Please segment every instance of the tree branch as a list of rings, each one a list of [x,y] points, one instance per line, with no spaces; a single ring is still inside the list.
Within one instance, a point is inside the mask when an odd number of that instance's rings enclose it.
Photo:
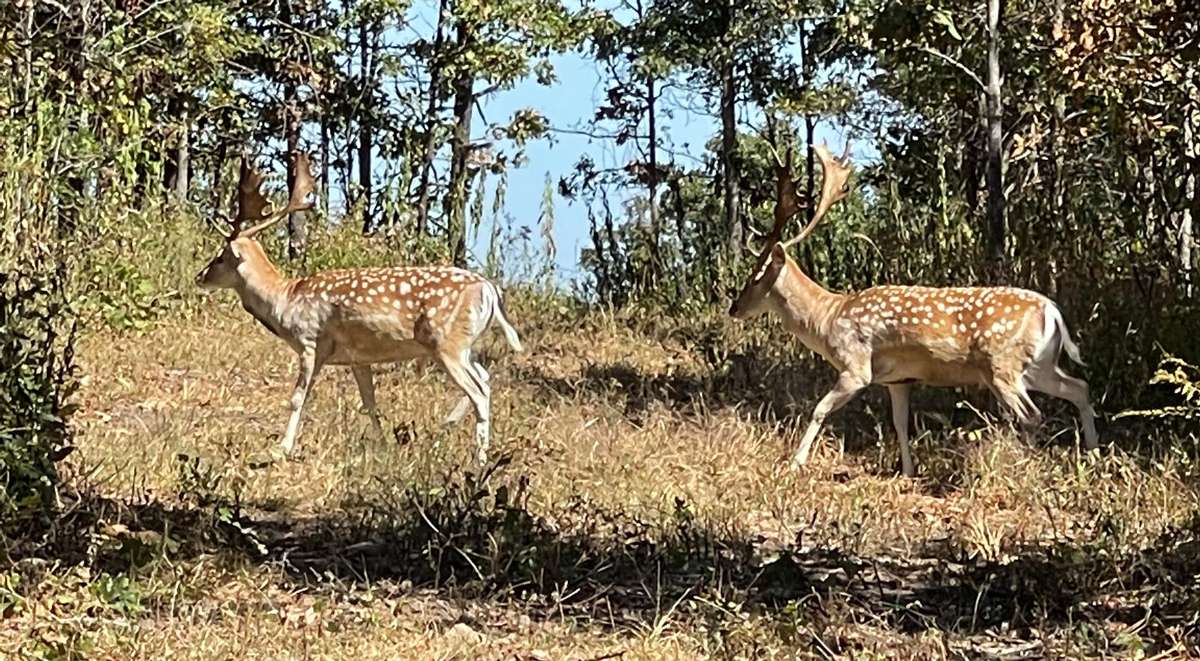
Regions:
[[[968,76],[979,86],[981,90],[986,90],[986,85],[978,75],[962,63],[947,55],[930,47],[920,46],[918,50],[934,56],[944,61],[957,68]]]

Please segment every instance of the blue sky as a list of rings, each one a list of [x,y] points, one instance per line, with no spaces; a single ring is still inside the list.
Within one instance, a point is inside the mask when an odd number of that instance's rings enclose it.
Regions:
[[[548,88],[531,79],[524,81],[511,90],[499,92],[489,99],[482,109],[488,122],[501,122],[521,108],[535,108],[545,115],[554,129],[586,128],[596,108],[604,99],[606,83],[595,63],[577,52],[553,57],[558,82]],[[637,155],[632,143],[619,147],[610,140],[599,140],[576,134],[553,132],[549,140],[541,140],[526,146],[527,164],[509,171],[505,211],[519,225],[537,226],[548,172],[554,181],[570,172],[582,154],[589,154],[599,168],[618,167]],[[668,118],[664,112],[659,118],[664,145],[677,153],[677,159],[700,158],[706,142],[719,130],[714,108],[709,112],[701,112],[702,104],[696,99],[688,99],[688,103],[674,105]],[[579,251],[589,243],[586,209],[581,200],[569,201],[555,194],[554,202],[558,279],[570,282],[582,274],[578,265]],[[817,141],[826,140],[838,150],[844,142],[845,136],[827,123],[818,124]],[[481,229],[474,250],[476,260],[482,260],[486,252],[491,219],[490,214]],[[476,138],[482,131],[482,122],[476,117]],[[856,157],[860,155],[863,145],[855,150]]]
[[[483,101],[482,116],[475,115],[472,138],[481,140],[488,125],[506,122],[517,109],[534,108],[547,118],[553,130],[550,137],[526,145],[524,166],[508,170],[504,214],[515,226],[528,226],[538,238],[537,228],[548,174],[553,182],[570,172],[581,156],[587,153],[599,168],[619,167],[636,156],[636,146],[629,144],[618,147],[613,142],[560,131],[574,129],[588,129],[595,110],[605,97],[607,79],[586,51],[561,54],[551,58],[558,81],[552,86],[541,86],[531,76],[511,89],[497,92]],[[706,143],[718,130],[715,104],[706,104],[694,96],[679,98],[680,92],[666,90],[664,104],[671,111],[659,113],[660,150],[672,152],[678,161],[701,158]],[[579,251],[589,243],[587,211],[581,200],[569,201],[555,194],[554,201],[557,280],[568,283],[583,275],[579,268]],[[435,10],[428,3],[415,3],[403,31],[427,36],[434,30]],[[478,266],[486,257],[493,216],[489,191],[485,215],[471,250],[472,265]],[[837,148],[845,139],[830,123],[820,123],[816,140],[826,140]],[[630,197],[643,191],[629,190]],[[855,150],[856,157],[861,157],[861,147]]]
[[[483,113],[490,122],[500,122],[521,108],[533,107],[545,115],[553,129],[586,129],[597,107],[604,99],[606,85],[595,62],[576,52],[553,57],[558,82],[548,88],[531,79],[525,80],[513,89],[497,93],[484,106]],[[519,225],[536,226],[541,209],[547,173],[554,181],[569,173],[583,154],[588,154],[599,168],[619,167],[636,156],[636,148],[631,144],[618,147],[610,140],[600,140],[577,134],[553,131],[548,138],[527,145],[525,166],[508,172],[508,188],[505,211]],[[561,280],[572,280],[579,275],[578,260],[580,249],[589,242],[586,209],[581,200],[569,201],[555,194],[554,204],[558,275]],[[671,119],[662,118],[664,142],[697,157],[703,152],[703,145],[716,131],[717,125],[711,116],[677,110]],[[485,223],[475,253],[481,257],[485,251],[489,227]]]

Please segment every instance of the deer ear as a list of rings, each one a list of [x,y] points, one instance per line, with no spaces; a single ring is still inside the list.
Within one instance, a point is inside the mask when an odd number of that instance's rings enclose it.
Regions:
[[[783,244],[776,242],[773,246],[771,252],[771,260],[776,265],[782,265],[786,260],[786,250]]]

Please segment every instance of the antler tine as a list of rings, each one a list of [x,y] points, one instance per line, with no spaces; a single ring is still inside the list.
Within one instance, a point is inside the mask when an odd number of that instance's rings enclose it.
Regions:
[[[314,190],[314,180],[312,175],[308,158],[305,153],[297,151],[293,156],[294,160],[295,176],[292,186],[292,195],[288,203],[283,209],[266,213],[259,209],[259,218],[267,217],[262,222],[248,229],[240,231],[238,237],[250,237],[273,225],[293,212],[305,210],[312,208],[313,202],[305,202],[305,198]]]
[[[306,202],[306,198],[315,190],[315,182],[312,174],[308,156],[305,152],[295,152],[294,161],[295,179],[292,186],[293,192],[287,208],[283,214],[310,209],[314,206],[314,202]]]
[[[847,196],[849,192],[848,179],[852,170],[847,159],[849,146],[847,146],[847,155],[840,161],[831,154],[826,145],[822,144],[813,148],[822,164],[823,176],[821,195],[818,206],[812,218],[797,236],[783,243],[783,247],[787,248],[803,240],[811,233],[833,205]]]
[[[239,181],[238,186],[237,209],[231,227],[231,236],[237,236],[246,222],[256,221],[262,217],[268,203],[260,190],[263,180],[261,175],[251,162],[250,158],[243,153],[241,161]]]

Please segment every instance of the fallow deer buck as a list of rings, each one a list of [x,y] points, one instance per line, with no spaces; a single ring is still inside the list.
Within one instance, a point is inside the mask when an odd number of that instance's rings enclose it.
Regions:
[[[447,419],[451,425],[460,421],[472,404],[477,418],[475,434],[478,461],[485,462],[490,432],[490,392],[488,372],[472,358],[472,345],[496,320],[512,350],[523,350],[517,333],[507,319],[500,289],[480,275],[461,269],[445,267],[366,268],[330,271],[296,279],[283,278],[254,237],[292,212],[312,207],[304,201],[314,186],[307,158],[303,153],[295,155],[296,178],[291,199],[283,209],[271,211],[260,189],[263,177],[243,158],[238,193],[238,209],[222,251],[197,276],[197,284],[206,289],[233,288],[247,311],[299,354],[299,375],[290,401],[291,415],[279,449],[285,457],[292,452],[300,428],[303,406],[323,365],[350,365],[375,432],[382,435],[375,399],[372,365],[427,357],[438,363],[465,394]]]
[[[789,247],[805,239],[834,205],[848,194],[851,168],[846,155],[836,160],[823,145],[814,149],[824,169],[821,196],[810,221],[795,238],[780,242],[786,223],[803,208],[791,169],[790,149],[786,163],[776,155],[776,205],[767,247],[760,253],[752,276],[731,306],[730,315],[743,320],[769,310],[779,316],[787,329],[839,371],[837,383],[818,403],[793,458],[793,468],[806,464],[814,442],[827,416],[846,404],[871,383],[885,385],[889,390],[893,421],[899,441],[903,475],[912,476],[914,472],[909,442],[909,397],[912,383],[942,386],[986,386],[1025,425],[1036,425],[1042,416],[1028,393],[1033,389],[1071,402],[1078,408],[1086,449],[1096,449],[1098,439],[1086,383],[1065,373],[1057,364],[1063,350],[1075,363],[1083,364],[1057,306],[1045,296],[1023,289],[1004,287],[964,287],[876,286],[860,292],[834,293],[813,282],[787,253]]]

